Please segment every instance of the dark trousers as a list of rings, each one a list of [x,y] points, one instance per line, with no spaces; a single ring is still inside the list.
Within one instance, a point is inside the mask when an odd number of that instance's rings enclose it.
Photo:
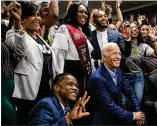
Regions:
[[[17,124],[20,125],[28,125],[29,123],[29,114],[30,112],[39,101],[43,98],[48,97],[52,97],[53,95],[53,93],[52,92],[48,90],[49,91],[45,91],[43,87],[43,89],[41,88],[40,88],[36,98],[35,100],[27,100],[16,98],[12,98],[13,103],[14,103],[17,108]]]
[[[28,116],[29,118],[29,113],[35,105],[36,103],[36,101],[26,100],[16,98],[12,98],[13,101],[17,108],[17,125],[28,125],[29,121]]]

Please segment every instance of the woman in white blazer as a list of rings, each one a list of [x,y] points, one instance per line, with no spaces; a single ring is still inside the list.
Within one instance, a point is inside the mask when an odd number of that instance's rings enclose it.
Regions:
[[[36,103],[42,98],[53,95],[52,94],[51,89],[51,84],[54,78],[58,72],[56,63],[56,59],[54,54],[51,48],[35,31],[39,31],[41,22],[46,24],[47,27],[52,25],[57,21],[58,14],[58,10],[56,11],[54,10],[59,8],[58,7],[57,3],[53,0],[50,4],[51,9],[51,16],[54,20],[51,24],[48,22],[52,20],[48,18],[41,19],[37,10],[37,6],[32,2],[24,1],[25,2],[21,2],[21,6],[18,2],[13,2],[8,6],[11,16],[14,17],[15,21],[13,29],[9,30],[6,35],[6,42],[7,44],[14,52],[19,58],[19,60],[14,72],[14,77],[15,89],[13,94],[14,100],[15,102],[16,100],[17,107],[17,111],[18,121],[20,125],[24,124],[26,125],[28,121],[28,114],[29,112]],[[53,6],[56,9],[52,9]]]

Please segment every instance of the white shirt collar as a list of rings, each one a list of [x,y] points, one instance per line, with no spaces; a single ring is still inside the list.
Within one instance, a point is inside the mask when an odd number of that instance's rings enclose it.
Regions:
[[[107,32],[107,30],[106,30],[102,32],[96,30],[97,34],[106,34]]]
[[[105,66],[111,76],[114,77],[116,76],[116,68],[114,72],[110,70],[107,66]]]
[[[65,111],[65,109],[64,105],[60,102],[61,108],[62,106],[63,111]]]

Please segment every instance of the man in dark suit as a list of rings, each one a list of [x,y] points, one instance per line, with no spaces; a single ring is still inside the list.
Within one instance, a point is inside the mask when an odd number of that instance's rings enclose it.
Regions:
[[[88,92],[91,97],[90,103],[89,105],[92,123],[94,125],[121,125],[128,121],[137,120],[137,124],[142,124],[145,118],[145,116],[140,110],[139,102],[134,92],[133,91],[131,86],[127,82],[123,82],[122,75],[119,68],[118,68],[120,64],[121,56],[120,50],[117,44],[112,42],[104,45],[102,49],[102,56],[103,64],[98,68],[96,72],[92,74],[89,80],[88,85]],[[133,107],[135,112],[130,112],[125,110],[121,108],[121,93],[122,93],[129,98],[132,102]]]
[[[78,88],[78,84],[76,80],[71,74],[64,73],[56,76],[53,83],[54,95],[56,96],[45,98],[38,102],[36,106],[33,109],[30,114],[30,124],[33,125],[46,125],[65,126],[69,126],[72,124],[72,120],[76,120],[86,116],[90,114],[85,110],[85,106],[88,101],[90,97],[88,96],[87,98],[87,93],[86,91],[82,98],[79,98],[79,99],[74,106],[72,110],[68,107],[69,102],[71,101],[75,101],[79,91]]]
[[[97,29],[91,32],[91,37],[90,41],[94,49],[94,51],[92,53],[92,57],[97,61],[101,59],[101,50],[104,44],[109,43],[107,42],[112,42],[117,43],[120,48],[121,51],[124,56],[130,56],[131,52],[131,38],[130,36],[131,34],[129,29],[125,27],[126,28],[122,28],[124,29],[122,30],[126,32],[123,32],[123,38],[117,30],[113,30],[107,29],[108,23],[109,25],[107,16],[104,12],[104,11],[99,10],[93,14],[93,20],[95,24],[96,28]],[[98,64],[94,66],[98,67],[97,65],[99,64],[95,63]]]

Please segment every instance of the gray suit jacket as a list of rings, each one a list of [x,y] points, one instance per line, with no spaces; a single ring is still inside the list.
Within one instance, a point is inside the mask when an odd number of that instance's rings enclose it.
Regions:
[[[13,95],[13,97],[23,99],[29,100],[33,100],[36,98],[39,88],[41,79],[43,64],[43,59],[42,46],[36,42],[33,38],[26,33],[25,34],[21,36],[13,31],[14,30],[9,30],[6,35],[6,42],[9,47],[14,51],[16,55],[20,57],[20,59],[14,71],[14,79],[15,87]],[[41,38],[50,49],[51,49],[52,53],[52,62],[53,72],[53,76],[51,80],[56,76],[58,69],[56,63],[56,59],[54,54],[51,48],[45,41]]]

